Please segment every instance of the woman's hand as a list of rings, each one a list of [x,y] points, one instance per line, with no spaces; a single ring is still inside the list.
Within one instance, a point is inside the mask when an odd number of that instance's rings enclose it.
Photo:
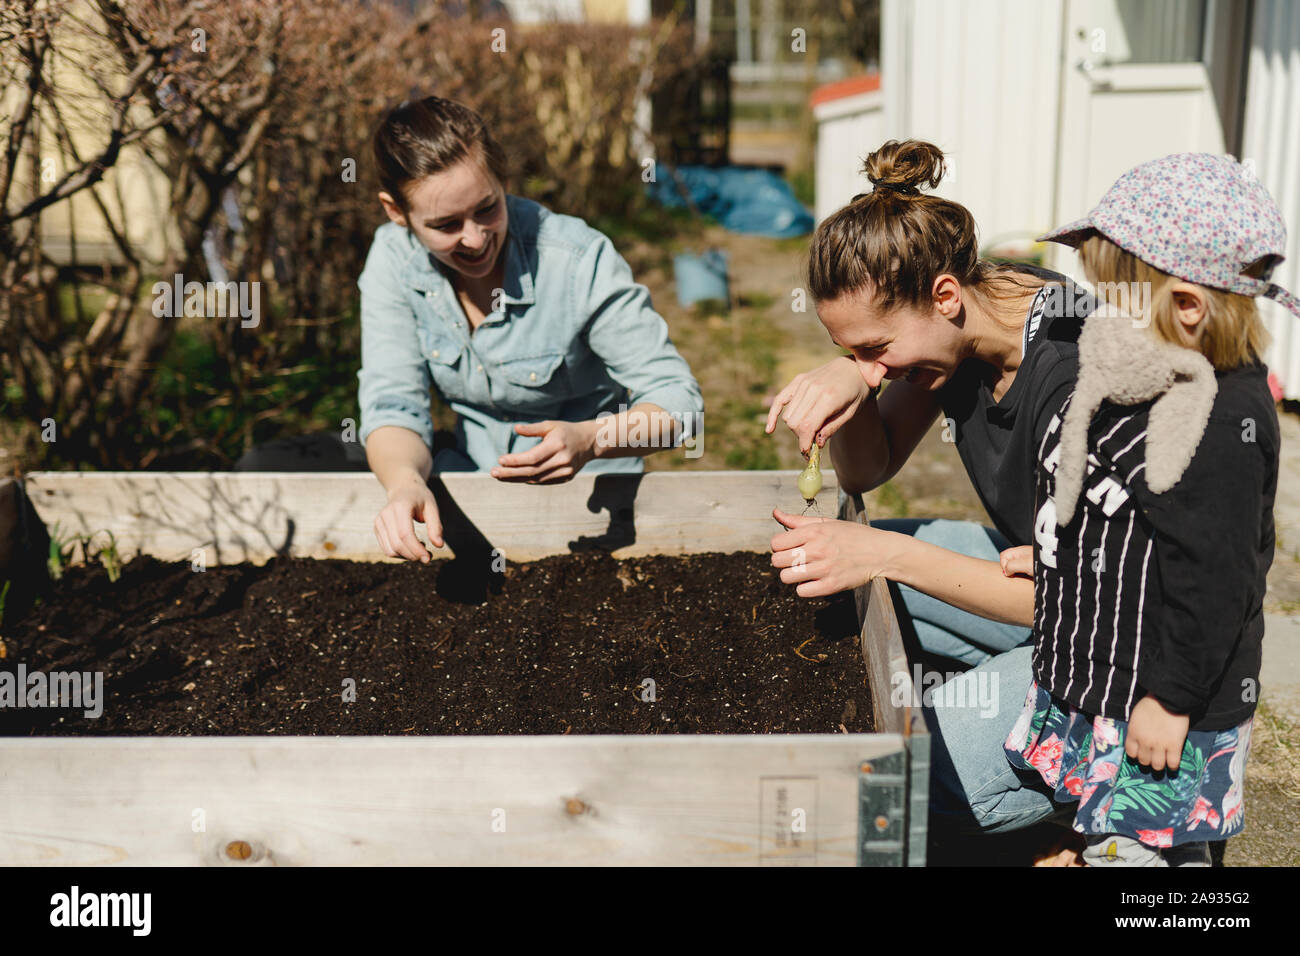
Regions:
[[[810,372],[798,374],[772,401],[765,430],[769,434],[773,432],[779,415],[799,438],[801,452],[808,453],[814,441],[821,445],[842,426],[854,416],[861,405],[871,394],[853,358],[845,356],[833,360]]]
[[[431,555],[415,534],[413,520],[424,522],[430,543],[437,548],[443,547],[442,528],[439,514],[433,494],[423,480],[417,479],[394,487],[389,493],[387,504],[374,521],[375,534],[385,553],[391,557],[402,557],[427,563],[431,560]]]
[[[498,466],[490,470],[492,477],[505,481],[547,484],[564,482],[572,478],[584,465],[595,457],[594,440],[595,433],[590,422],[547,421],[516,424],[514,428],[517,434],[524,436],[542,436],[542,441],[528,451],[500,456]]]
[[[1189,726],[1189,716],[1185,714],[1175,714],[1168,711],[1158,699],[1148,693],[1135,705],[1129,719],[1125,743],[1126,754],[1131,758],[1155,771],[1178,769]]]
[[[780,576],[783,583],[797,583],[796,593],[801,597],[825,596],[858,587],[885,573],[892,560],[898,539],[907,537],[853,522],[808,516],[796,516],[775,509],[772,514],[780,523],[791,530],[777,534],[772,540],[772,566],[783,569]]]
[[[1003,550],[1000,555],[1000,563],[1003,575],[1007,577],[1013,577],[1020,576],[1033,578],[1033,546],[1020,546]]]

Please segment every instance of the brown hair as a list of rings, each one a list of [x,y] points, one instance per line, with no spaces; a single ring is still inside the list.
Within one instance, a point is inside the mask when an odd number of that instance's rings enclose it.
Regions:
[[[1159,338],[1176,345],[1199,350],[1217,370],[1227,370],[1258,361],[1270,341],[1253,297],[1201,286],[1206,296],[1206,310],[1199,343],[1177,317],[1172,291],[1174,285],[1184,280],[1163,271],[1119,247],[1099,233],[1093,233],[1078,245],[1079,257],[1087,277],[1097,288],[1099,299],[1112,297],[1111,292],[1127,298],[1127,289],[1142,288],[1140,308],[1150,319],[1150,327]],[[1269,262],[1262,260],[1244,272],[1248,275],[1266,275]]]
[[[489,132],[481,116],[473,110],[458,103],[435,96],[429,96],[419,100],[406,100],[388,112],[375,133],[372,145],[380,182],[404,213],[408,211],[408,201],[404,191],[410,183],[443,170],[468,157],[476,160],[501,183],[508,177],[505,153]]]
[[[942,151],[931,143],[914,140],[888,141],[867,157],[862,168],[875,189],[859,195],[819,225],[811,242],[808,270],[809,289],[814,300],[827,301],[874,286],[876,305],[885,313],[900,305],[918,305],[929,301],[936,276],[952,274],[961,285],[981,295],[1019,295],[1042,286],[1045,280],[979,257],[976,226],[971,213],[959,203],[921,193],[920,186],[936,187],[947,169]]]

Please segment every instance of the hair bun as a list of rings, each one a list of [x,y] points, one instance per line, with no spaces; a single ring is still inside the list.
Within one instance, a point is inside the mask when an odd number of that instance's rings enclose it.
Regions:
[[[932,188],[938,185],[947,169],[943,152],[936,146],[928,142],[916,140],[897,141],[891,139],[869,155],[863,165],[863,172],[876,189],[886,189],[902,195],[919,195],[921,186],[926,185]]]

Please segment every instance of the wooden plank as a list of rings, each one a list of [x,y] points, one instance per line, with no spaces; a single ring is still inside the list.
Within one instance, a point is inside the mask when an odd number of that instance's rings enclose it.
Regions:
[[[860,639],[873,699],[874,725],[879,732],[907,734],[928,732],[921,711],[910,706],[910,664],[886,580],[877,578],[865,586],[855,589],[855,601],[861,626]],[[861,496],[844,494],[841,498],[838,514],[844,520],[869,523]],[[900,674],[906,682],[908,704],[897,708],[892,702],[898,685],[895,679]]]
[[[26,478],[26,490],[44,524],[83,534],[111,527],[123,554],[145,553],[166,561],[190,560],[194,549],[203,549],[206,564],[261,563],[275,555],[388,561],[376,542],[372,523],[386,501],[383,488],[372,475],[357,473],[79,473],[35,472]],[[523,561],[595,547],[611,550],[619,557],[765,549],[781,527],[770,515],[774,505],[796,513],[805,508],[796,488],[797,471],[654,472],[643,476],[581,475],[562,485],[548,487],[501,482],[481,474],[446,474],[432,481],[450,551],[472,553],[500,547],[507,561]],[[824,515],[835,513],[838,488],[828,470],[816,505]]]
[[[534,864],[735,865],[780,864],[852,865],[857,857],[859,766],[900,752],[904,741],[897,734],[838,735],[341,738],[28,738],[0,741],[0,865],[259,865]],[[247,843],[251,856],[239,863],[224,852],[231,842]],[[807,832],[797,833],[792,823],[802,809]],[[205,828],[196,833],[197,810]]]
[[[879,578],[855,590],[855,601],[861,626],[860,641],[872,695],[874,725],[878,733],[899,734],[906,743],[906,752],[903,758],[902,826],[905,834],[900,861],[909,866],[926,866],[931,755],[931,738],[922,710],[912,707],[911,680],[909,659],[887,582]],[[840,494],[838,514],[841,519],[869,523],[861,495]],[[894,706],[895,677],[902,674],[907,705]]]

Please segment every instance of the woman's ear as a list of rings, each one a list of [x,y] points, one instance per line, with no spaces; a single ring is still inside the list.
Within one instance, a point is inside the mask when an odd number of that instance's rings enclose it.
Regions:
[[[961,291],[961,286],[958,280],[951,274],[943,273],[936,277],[932,286],[932,298],[935,309],[946,319],[953,320],[960,316],[962,306]]]
[[[406,217],[391,195],[385,191],[378,192],[378,197],[389,219],[393,222],[403,227],[407,227],[408,225]]]
[[[1178,282],[1171,287],[1170,292],[1176,315],[1181,326],[1189,333],[1196,337],[1206,314],[1207,308],[1207,299],[1204,289],[1194,283]]]

